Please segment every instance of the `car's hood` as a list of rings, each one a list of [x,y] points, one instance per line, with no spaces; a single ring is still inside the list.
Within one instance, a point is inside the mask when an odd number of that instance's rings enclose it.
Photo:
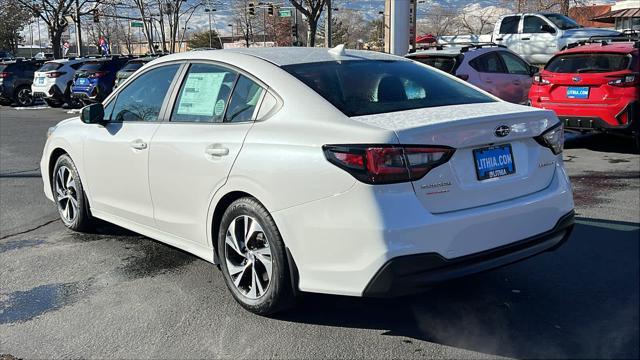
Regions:
[[[564,31],[563,37],[570,38],[583,38],[587,39],[592,36],[618,36],[622,34],[617,31],[613,30],[596,28],[591,28],[587,27],[585,28],[571,29]]]

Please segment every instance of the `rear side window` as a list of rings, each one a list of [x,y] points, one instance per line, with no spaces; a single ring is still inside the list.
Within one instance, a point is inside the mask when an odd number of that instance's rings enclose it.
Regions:
[[[223,121],[231,93],[238,74],[230,69],[219,66],[204,64],[194,64],[190,68],[184,80],[178,97],[173,110],[171,121],[176,122],[207,122],[214,123]]]
[[[70,67],[75,70],[76,70],[80,69],[83,65],[83,63],[78,63],[74,64],[70,65]]]
[[[505,73],[507,72],[503,65],[503,64],[496,52],[491,52],[480,56],[474,59],[469,62],[470,66],[479,72],[488,73]]]
[[[499,33],[502,34],[514,34],[518,33],[518,23],[519,25],[520,16],[508,16],[504,18],[503,19],[501,23]]]
[[[427,65],[431,66],[448,73],[452,73],[456,65],[456,58],[449,56],[423,56],[419,57],[412,57],[411,59]]]
[[[466,85],[451,79],[445,75],[410,61],[353,60],[338,62],[334,61],[298,64],[281,67],[296,77],[348,116],[356,116],[392,112],[422,108],[471,103],[493,102],[494,100]]]
[[[253,120],[253,115],[263,92],[263,88],[251,80],[246,77],[241,75],[238,79],[233,91],[232,97],[225,115],[225,122],[240,122]]]
[[[63,66],[62,65],[61,63],[51,62],[47,62],[37,71],[42,72],[44,72],[53,71],[58,69]]]
[[[579,54],[571,54],[561,55],[554,58],[548,63],[545,69],[551,72],[558,73],[599,73],[619,71],[627,69],[630,63],[631,57],[626,54],[608,53],[581,53]]]

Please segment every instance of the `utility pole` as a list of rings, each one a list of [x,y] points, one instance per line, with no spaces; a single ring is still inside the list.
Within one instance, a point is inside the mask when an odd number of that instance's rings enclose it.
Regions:
[[[294,8],[294,17],[295,35],[295,43],[297,47],[299,44],[298,24],[298,9],[296,8]]]
[[[332,5],[331,0],[326,0],[327,12],[326,16],[325,31],[325,47],[329,48],[333,47],[332,44]]]
[[[80,11],[79,0],[75,0],[75,13],[76,35],[77,56],[82,56],[82,39],[81,32],[80,15]]]
[[[212,23],[211,14],[211,10],[210,8],[206,9],[206,10],[208,14],[209,26],[209,48],[212,48]]]
[[[266,47],[266,15],[267,9],[263,5],[262,9],[263,15],[263,47]]]

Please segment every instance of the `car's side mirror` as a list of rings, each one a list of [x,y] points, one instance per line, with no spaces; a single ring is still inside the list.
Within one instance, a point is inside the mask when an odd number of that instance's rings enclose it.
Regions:
[[[84,107],[81,111],[81,119],[84,123],[91,124],[95,124],[104,122],[104,108],[101,102],[100,103],[92,104]]]
[[[534,76],[536,74],[540,71],[538,67],[533,65],[529,65],[529,72],[530,76]]]
[[[541,24],[541,31],[544,32],[553,34],[557,31],[551,26],[547,24],[543,24],[542,26]]]

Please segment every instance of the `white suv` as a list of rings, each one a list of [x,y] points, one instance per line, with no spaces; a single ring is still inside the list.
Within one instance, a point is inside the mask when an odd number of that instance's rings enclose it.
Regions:
[[[43,98],[48,105],[52,107],[59,107],[66,103],[70,103],[70,89],[75,73],[82,65],[86,59],[80,58],[73,58],[69,59],[59,59],[46,62],[43,66],[34,73],[34,78],[32,86],[32,92],[33,96]]]

